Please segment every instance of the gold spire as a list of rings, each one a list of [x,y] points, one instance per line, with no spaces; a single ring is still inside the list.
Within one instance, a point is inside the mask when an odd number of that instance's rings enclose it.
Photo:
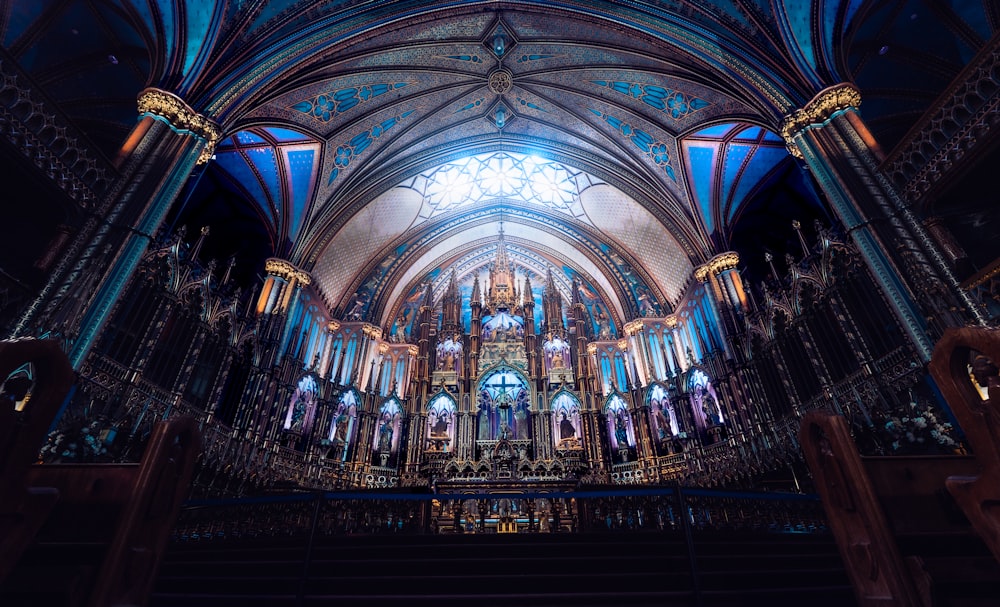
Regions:
[[[487,300],[487,304],[491,310],[495,311],[499,309],[509,309],[516,305],[516,288],[514,282],[514,273],[510,265],[504,239],[503,227],[501,221],[496,258],[490,270],[490,285]]]

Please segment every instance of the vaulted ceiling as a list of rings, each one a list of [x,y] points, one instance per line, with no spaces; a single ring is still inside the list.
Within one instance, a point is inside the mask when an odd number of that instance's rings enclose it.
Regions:
[[[539,1],[473,2],[360,2],[181,0],[65,0],[6,3],[0,10],[1,60],[14,62],[101,159],[113,158],[136,118],[135,95],[149,85],[172,91],[224,128],[213,161],[195,177],[169,221],[213,228],[207,254],[236,257],[249,281],[267,256],[282,257],[308,271],[335,315],[360,305],[367,321],[389,324],[428,280],[442,290],[452,270],[465,286],[493,260],[502,224],[510,259],[539,287],[548,271],[568,298],[573,279],[609,309],[617,325],[641,314],[670,312],[695,267],[727,249],[778,249],[794,238],[790,223],[824,216],[816,190],[776,135],[783,117],[830,84],[852,80],[862,88],[862,112],[885,147],[895,145],[1000,24],[1000,11],[994,2],[911,0],[647,2]]]

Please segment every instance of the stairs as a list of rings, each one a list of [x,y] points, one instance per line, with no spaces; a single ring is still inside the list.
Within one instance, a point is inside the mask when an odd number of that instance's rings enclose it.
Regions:
[[[705,607],[803,605],[814,607],[855,605],[853,596],[831,536],[806,535],[695,533],[694,540],[698,577],[692,576],[687,546],[682,535],[667,533],[606,534],[414,535],[336,536],[317,539],[308,566],[303,563],[308,549],[305,539],[219,540],[172,544],[166,555],[149,606],[154,607],[272,607],[322,605],[436,607],[515,605],[522,607],[571,605],[575,607],[680,605]]]

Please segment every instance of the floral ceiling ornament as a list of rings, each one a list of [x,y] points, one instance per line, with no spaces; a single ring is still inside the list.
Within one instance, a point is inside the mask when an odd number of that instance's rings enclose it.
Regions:
[[[353,108],[391,91],[407,86],[413,82],[391,82],[345,88],[330,92],[322,93],[291,106],[295,110],[307,115],[316,120],[324,123]]]
[[[371,145],[378,138],[408,116],[414,112],[410,110],[382,122],[369,130],[357,134],[347,142],[338,146],[334,153],[334,166],[328,179],[327,185],[331,184],[338,177],[341,170],[346,169],[351,162]]]
[[[613,81],[593,80],[592,83],[634,98],[676,120],[683,118],[712,105],[707,101],[676,90],[653,85],[626,81]]]
[[[592,109],[591,111],[625,136],[650,159],[664,170],[671,179],[676,181],[675,172],[670,163],[670,156],[665,142],[654,139],[650,134],[627,123],[613,116]]]

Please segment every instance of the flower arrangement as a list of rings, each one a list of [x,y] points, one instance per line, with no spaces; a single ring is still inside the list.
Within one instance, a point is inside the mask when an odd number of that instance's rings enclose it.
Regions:
[[[962,445],[952,435],[954,429],[952,423],[940,421],[928,403],[920,403],[911,397],[910,401],[899,414],[887,418],[883,426],[893,452],[899,454],[927,454],[945,452],[949,453],[963,450]]]
[[[97,420],[87,422],[83,420],[74,420],[63,428],[50,433],[47,442],[41,449],[39,454],[42,461],[53,463],[57,462],[74,463],[86,463],[98,461],[106,461],[113,459],[107,450],[114,438],[114,429],[104,429],[102,423]]]

